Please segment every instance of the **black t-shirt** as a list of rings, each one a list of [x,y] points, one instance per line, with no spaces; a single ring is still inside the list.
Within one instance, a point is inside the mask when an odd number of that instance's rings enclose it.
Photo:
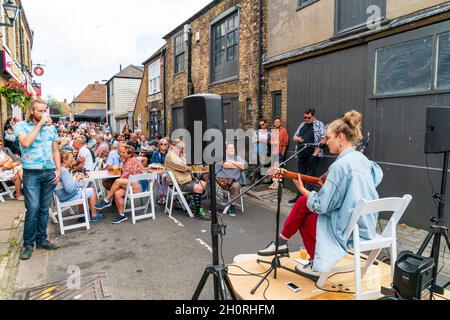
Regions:
[[[314,132],[313,124],[305,124],[302,128],[299,133],[299,136],[303,138],[304,143],[315,143]],[[299,156],[299,158],[303,158],[302,159],[311,157],[313,155],[315,148],[311,146],[310,146],[302,152]],[[299,144],[299,148],[303,148],[303,144]]]
[[[134,147],[135,151],[139,151],[137,150],[140,149],[140,145],[139,142],[136,142],[128,141],[127,144],[133,147]]]

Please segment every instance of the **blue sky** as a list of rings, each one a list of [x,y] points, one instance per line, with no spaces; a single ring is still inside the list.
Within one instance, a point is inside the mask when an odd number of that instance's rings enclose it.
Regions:
[[[31,28],[35,34],[32,55],[34,64],[45,64],[45,76],[33,78],[43,85],[43,97],[51,95],[60,100],[67,99],[69,102],[84,89],[87,84],[109,79],[119,71],[119,65],[125,67],[130,64],[140,65],[164,44],[162,37],[175,28],[210,2],[210,0],[78,0],[23,0],[23,5]]]

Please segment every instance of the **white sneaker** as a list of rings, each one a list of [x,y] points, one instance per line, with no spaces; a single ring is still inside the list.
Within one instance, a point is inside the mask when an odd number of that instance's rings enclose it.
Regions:
[[[262,256],[271,256],[275,255],[276,245],[275,247],[275,242],[271,242],[266,248],[257,252],[257,255]],[[279,246],[278,251],[279,254],[281,254],[285,255],[289,253],[288,245],[286,244]]]
[[[312,268],[313,263],[310,260],[310,263],[306,265],[304,265],[298,264],[295,269],[296,269],[297,273],[298,273],[304,277],[305,277],[314,281],[317,281],[319,278],[321,273],[313,271]]]

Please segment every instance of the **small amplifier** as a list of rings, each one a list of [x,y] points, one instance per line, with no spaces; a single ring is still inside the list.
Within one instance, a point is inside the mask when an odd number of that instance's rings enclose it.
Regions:
[[[431,257],[425,257],[419,256],[409,251],[402,251],[399,255],[395,266],[393,286],[399,296],[404,299],[412,299],[425,300],[430,298],[430,292],[433,280],[434,259]]]

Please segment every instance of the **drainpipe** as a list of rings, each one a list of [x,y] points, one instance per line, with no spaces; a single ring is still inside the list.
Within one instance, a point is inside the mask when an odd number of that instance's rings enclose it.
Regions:
[[[161,56],[162,56],[164,62],[163,67],[163,104],[164,124],[164,136],[167,136],[167,115],[166,96],[166,67],[167,63],[166,58],[167,53],[166,48],[163,48],[161,52]]]
[[[188,92],[188,96],[193,95],[194,93],[194,87],[192,81],[192,38],[191,25],[187,24],[186,24],[184,28],[185,38],[187,41],[187,58],[188,62],[187,62]]]
[[[24,42],[23,38],[22,21],[22,5],[20,2],[19,11],[19,32],[20,50],[21,68],[22,73],[24,73]]]
[[[263,78],[263,65],[262,67],[263,59],[263,12],[264,0],[259,0],[258,5],[259,3],[259,14],[258,16],[259,24],[258,45],[259,43],[258,56],[259,61],[258,66],[258,121],[263,115]]]

